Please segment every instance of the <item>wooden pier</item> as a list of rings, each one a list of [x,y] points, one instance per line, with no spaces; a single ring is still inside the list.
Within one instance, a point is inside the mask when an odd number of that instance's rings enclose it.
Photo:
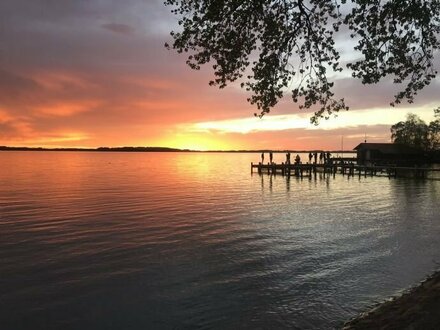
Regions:
[[[323,173],[324,176],[329,175],[335,176],[337,174],[360,177],[375,176],[402,177],[426,178],[429,172],[440,172],[440,168],[415,167],[407,167],[388,165],[383,165],[369,166],[354,164],[356,163],[330,162],[325,164],[321,163],[290,164],[286,163],[277,164],[275,163],[262,164],[261,162],[256,164],[251,163],[251,173],[253,173],[255,168],[259,174],[267,173],[273,175],[279,174],[288,176],[305,177],[310,177],[314,176],[318,173]]]

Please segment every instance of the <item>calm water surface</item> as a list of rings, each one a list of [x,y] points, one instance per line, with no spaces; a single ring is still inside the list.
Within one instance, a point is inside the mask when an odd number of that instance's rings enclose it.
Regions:
[[[274,328],[326,329],[337,327],[370,305],[400,291],[422,279],[439,266],[440,260],[440,181],[420,181],[405,179],[343,177],[304,179],[250,175],[250,162],[259,160],[259,154],[149,153],[1,152],[0,160],[0,329],[201,329]]]

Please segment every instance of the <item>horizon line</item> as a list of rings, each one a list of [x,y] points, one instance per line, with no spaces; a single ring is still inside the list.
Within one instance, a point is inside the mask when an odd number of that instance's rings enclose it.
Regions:
[[[179,149],[181,148],[163,147],[135,146],[109,147],[97,147],[93,148],[81,147],[56,147],[52,148],[46,147],[34,147],[22,146],[18,147],[14,146],[0,146],[0,151],[67,151],[102,152],[232,152],[246,152],[250,153],[271,152],[277,153],[286,152],[295,152],[299,153],[314,152],[323,152],[323,151],[336,153],[347,152],[355,152],[354,149],[348,150],[340,150],[310,149],[304,149],[300,150],[296,149],[239,149],[215,150]]]

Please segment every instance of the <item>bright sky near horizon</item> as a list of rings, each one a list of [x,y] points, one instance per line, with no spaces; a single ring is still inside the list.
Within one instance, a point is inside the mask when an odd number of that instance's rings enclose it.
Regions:
[[[359,82],[345,76],[335,81],[337,97],[344,97],[351,109],[314,127],[309,121],[310,113],[301,112],[287,95],[269,115],[261,119],[254,117],[255,108],[246,101],[248,93],[234,85],[222,90],[207,85],[213,74],[209,67],[195,72],[185,65],[186,56],[165,49],[164,43],[170,41],[169,32],[177,27],[175,18],[161,0],[128,0],[124,1],[76,0],[2,0],[0,4],[0,118],[0,145],[16,146],[72,147],[125,146],[161,146],[196,149],[338,149],[343,135],[345,149],[352,148],[366,138],[370,142],[389,142],[391,125],[405,118],[407,112],[414,112],[427,121],[433,120],[433,108],[440,106],[439,79],[419,94],[414,105],[403,104],[395,109],[388,106],[397,89],[390,82],[374,86],[362,86]]]

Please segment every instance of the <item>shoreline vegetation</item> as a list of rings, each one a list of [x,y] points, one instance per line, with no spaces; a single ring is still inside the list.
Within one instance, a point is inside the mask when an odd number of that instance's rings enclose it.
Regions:
[[[440,270],[438,270],[416,286],[408,290],[401,295],[381,303],[375,306],[370,310],[361,314],[345,323],[342,330],[363,329],[440,329]]]
[[[268,152],[279,153],[287,152],[298,153],[318,152],[325,151],[320,149],[306,150],[272,150],[268,149],[252,150],[199,150],[183,149],[164,147],[109,147],[87,148],[54,148],[32,147],[16,147],[0,146],[0,151],[70,151],[93,152],[203,152],[214,153],[218,152],[231,153],[259,153],[263,152],[268,153]],[[355,151],[349,150],[330,150],[331,153],[356,153]]]

